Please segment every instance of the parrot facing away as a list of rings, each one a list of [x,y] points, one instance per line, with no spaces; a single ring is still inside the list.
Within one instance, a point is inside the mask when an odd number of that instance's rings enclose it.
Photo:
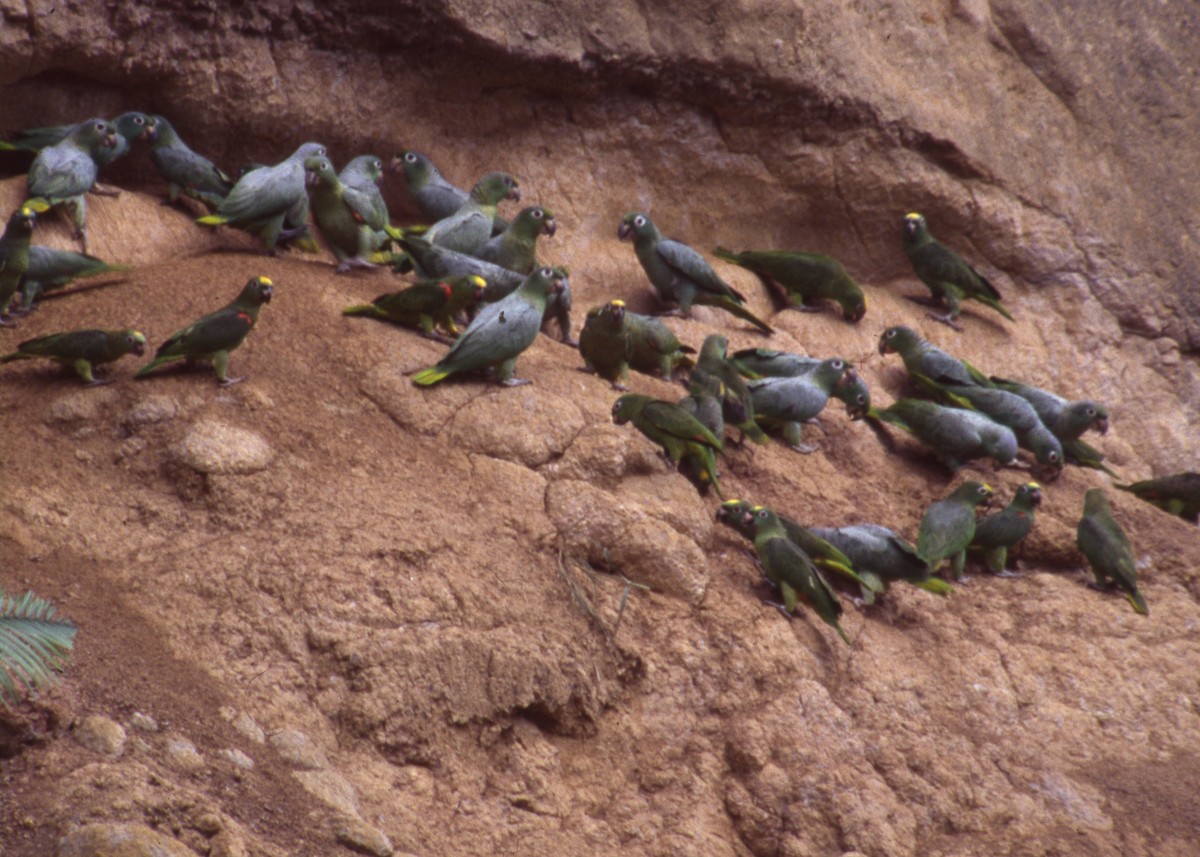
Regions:
[[[731,358],[734,364],[745,377],[755,380],[773,377],[778,378],[811,377],[824,362],[820,359],[776,350],[761,348],[751,348],[735,352]],[[835,384],[831,395],[845,403],[847,414],[851,420],[860,420],[869,413],[871,405],[869,389],[862,377],[855,372],[852,378],[848,372],[840,384]]]
[[[256,323],[261,306],[271,300],[273,288],[271,280],[264,276],[251,278],[233,301],[172,334],[157,350],[154,359],[135,374],[135,378],[145,377],[164,364],[178,360],[211,360],[219,385],[227,386],[241,382],[245,378],[230,378],[227,371],[230,352],[239,346]]]
[[[989,505],[994,492],[988,485],[975,481],[966,481],[945,498],[930,505],[919,526],[917,545],[917,553],[927,561],[931,572],[936,572],[944,560],[950,559],[955,581],[961,578],[966,556],[966,551],[976,533],[976,507]]]
[[[836,259],[822,254],[782,251],[745,251],[737,254],[723,247],[716,247],[713,254],[719,258],[754,272],[769,288],[773,285],[783,292],[787,304],[806,312],[820,312],[819,301],[826,300],[834,301],[841,307],[844,319],[853,323],[861,320],[866,312],[866,300],[859,286]]]
[[[985,566],[995,575],[1009,576],[1005,569],[1009,551],[1026,537],[1034,526],[1035,510],[1042,500],[1041,488],[1035,481],[1020,486],[1007,507],[1001,511],[977,520],[974,535],[969,547],[983,550]]]
[[[459,334],[454,320],[460,313],[480,302],[485,284],[481,277],[471,276],[422,281],[401,290],[380,295],[372,303],[353,305],[343,310],[343,315],[367,316],[393,322],[402,326],[418,329],[427,337],[450,342],[436,333],[436,328],[440,327],[452,335]]]
[[[484,279],[491,294],[505,296],[513,291],[525,280],[525,276],[469,255],[431,244],[425,238],[410,235],[400,238],[397,242],[411,261],[418,275],[427,279],[432,279],[474,275]]]
[[[899,325],[887,328],[880,337],[878,348],[880,354],[896,353],[900,355],[909,374],[916,379],[926,379],[937,384],[952,383],[967,385],[992,386],[987,378],[967,362],[956,358],[924,339],[908,326]]]
[[[438,383],[450,375],[496,367],[496,382],[504,386],[515,386],[532,382],[514,377],[516,360],[535,340],[540,329],[548,294],[560,292],[568,279],[563,269],[544,267],[532,272],[513,293],[499,301],[484,306],[448,352],[436,365],[415,374],[412,379],[417,385],[428,386]]]
[[[111,123],[96,117],[79,124],[60,142],[42,149],[35,158],[29,170],[27,180],[29,198],[42,198],[52,206],[65,205],[72,209],[76,231],[84,252],[88,250],[86,226],[86,194],[95,186],[99,160],[103,159],[102,151],[116,148],[118,134]]]
[[[702,495],[710,484],[720,497],[722,492],[717,478],[715,454],[722,451],[722,442],[694,416],[678,405],[643,395],[628,393],[619,397],[614,403],[612,411],[614,424],[621,425],[630,422],[645,436],[662,447],[664,453],[674,466],[678,467],[685,454],[691,454],[705,466],[694,475]]]
[[[1016,459],[1018,445],[1016,437],[1011,429],[978,412],[947,407],[923,400],[901,399],[882,410],[872,408],[867,419],[876,419],[896,425],[912,433],[915,438],[932,451],[939,461],[953,473],[965,462],[977,458],[990,457],[1003,466],[1010,464]]]
[[[392,157],[389,167],[392,172],[403,171],[410,196],[428,223],[433,223],[453,215],[469,200],[469,192],[447,181],[426,155],[414,150],[405,150]],[[499,234],[508,226],[507,221],[495,215],[491,235]]]
[[[1138,589],[1136,565],[1128,538],[1114,517],[1107,495],[1102,488],[1092,488],[1085,495],[1083,514],[1077,526],[1077,545],[1090,564],[1098,588],[1106,589],[1121,588],[1136,612],[1148,616],[1148,608]]]
[[[1064,444],[1079,439],[1088,429],[1094,429],[1102,435],[1108,433],[1109,415],[1104,405],[1090,400],[1070,401],[1051,392],[1015,381],[993,376],[990,381],[999,388],[1018,395],[1030,402],[1045,426]]]
[[[491,172],[484,175],[472,189],[469,199],[453,215],[438,221],[429,227],[423,237],[432,244],[469,255],[478,255],[491,236],[497,205],[504,199],[520,200],[520,192],[517,180],[510,175],[500,172]]]
[[[694,303],[718,307],[752,324],[764,333],[771,334],[772,328],[744,307],[744,297],[718,276],[700,254],[688,245],[663,237],[653,222],[644,213],[636,212],[625,215],[618,229],[618,239],[632,240],[637,258],[662,302],[678,304],[677,314],[688,316]]]
[[[181,193],[202,202],[212,210],[216,209],[233,188],[233,180],[209,160],[188,147],[168,120],[161,116],[155,116],[156,132],[151,143],[150,157],[158,173],[168,182],[168,201],[174,203]]]
[[[89,386],[109,383],[109,380],[97,380],[92,373],[94,367],[114,361],[129,353],[140,355],[144,353],[146,340],[143,334],[133,329],[115,330],[102,330],[89,329],[71,331],[48,335],[20,343],[16,351],[0,357],[0,364],[18,360],[42,358],[53,360],[65,368],[71,369]]]
[[[12,323],[4,320],[8,314],[10,305],[29,266],[30,256],[30,241],[32,232],[37,220],[38,205],[27,201],[10,215],[4,232],[0,239],[0,326],[6,326]]]
[[[795,542],[791,541],[777,515],[764,507],[753,507],[745,513],[746,524],[753,529],[755,550],[764,574],[779,590],[783,599],[782,607],[785,613],[794,615],[797,603],[805,603],[826,623],[832,627],[847,644],[852,643],[838,621],[843,609],[836,596],[816,568],[811,559]]]
[[[1147,502],[1171,514],[1182,518],[1194,524],[1200,523],[1200,473],[1192,472],[1184,472],[1159,478],[1141,481],[1130,484],[1113,484],[1116,488],[1132,493]]]
[[[694,395],[704,392],[721,400],[725,424],[734,426],[745,436],[757,443],[766,444],[770,440],[756,421],[753,397],[737,369],[727,357],[728,340],[721,334],[711,334],[704,339],[689,379],[689,391]]]
[[[197,219],[198,223],[209,226],[230,225],[261,237],[269,254],[276,255],[279,241],[303,235],[307,230],[309,203],[306,190],[305,161],[312,157],[325,157],[325,147],[317,143],[310,142],[302,145],[286,159],[278,164],[250,170],[243,175],[217,207],[215,213]]]
[[[41,295],[61,289],[75,280],[128,270],[127,266],[109,264],[93,256],[55,248],[34,245],[30,246],[28,267],[20,285],[21,299],[20,312],[27,312]]]
[[[815,371],[809,374],[790,377],[772,377],[750,382],[748,386],[752,398],[754,418],[766,428],[781,427],[786,443],[793,449],[806,455],[816,448],[802,443],[803,423],[813,419],[822,411],[834,390],[840,385],[850,384],[857,379],[857,373],[842,358],[832,358],[822,362]]]
[[[885,589],[889,582],[901,580],[937,595],[946,595],[953,591],[953,585],[932,576],[928,564],[918,555],[916,548],[889,528],[874,524],[860,524],[836,528],[810,528],[813,534],[827,541],[846,555],[864,580],[880,582]]]
[[[943,315],[930,314],[931,317],[957,330],[962,330],[957,322],[961,309],[961,301],[965,299],[976,300],[990,307],[1012,322],[1012,316],[1002,305],[999,291],[956,253],[933,238],[923,216],[916,212],[905,215],[903,233],[904,250],[917,276],[929,289],[935,301],[945,306],[948,311]]]

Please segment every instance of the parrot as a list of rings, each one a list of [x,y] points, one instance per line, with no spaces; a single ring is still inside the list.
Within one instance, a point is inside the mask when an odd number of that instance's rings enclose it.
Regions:
[[[302,145],[285,160],[276,165],[254,169],[244,174],[217,207],[215,213],[197,219],[198,223],[209,226],[228,225],[234,226],[261,237],[269,254],[276,255],[278,241],[306,235],[309,205],[306,189],[305,161],[312,157],[325,157],[325,147],[317,143],[309,142]]]
[[[960,331],[962,327],[956,323],[961,311],[960,302],[964,299],[973,299],[990,307],[1010,321],[1014,319],[1001,303],[1001,295],[992,284],[959,256],[932,237],[923,216],[917,213],[908,213],[904,219],[903,240],[905,252],[917,276],[929,289],[935,302],[944,305],[948,311],[945,315],[930,314],[930,317]]]
[[[239,383],[245,378],[230,378],[227,373],[230,352],[239,346],[256,323],[261,306],[272,299],[273,282],[263,275],[249,280],[232,302],[177,331],[158,347],[154,360],[136,372],[134,378],[144,378],[163,364],[182,359],[191,362],[202,359],[211,361],[219,384],[223,387]]]
[[[403,171],[411,198],[428,222],[432,223],[451,216],[469,199],[469,193],[447,181],[426,155],[414,150],[405,150],[392,157],[389,166],[390,171]],[[496,215],[493,220],[492,235],[496,235],[507,229],[508,222]]]
[[[435,329],[438,325],[451,334],[459,334],[454,319],[464,310],[478,302],[482,296],[485,284],[482,278],[470,274],[469,276],[417,282],[400,291],[382,294],[370,304],[354,305],[343,309],[343,315],[372,317],[397,323],[402,326],[419,329],[424,336],[446,342],[452,341],[437,334]]]
[[[109,264],[95,257],[55,248],[34,245],[29,248],[28,267],[21,281],[20,288],[21,296],[20,311],[24,313],[29,311],[35,301],[43,294],[61,289],[76,279],[129,270],[127,266]]]
[[[127,153],[134,142],[145,133],[153,141],[156,131],[156,117],[132,110],[110,121],[118,135],[115,145],[98,153],[96,163],[98,168],[104,168]],[[0,149],[22,150],[36,153],[47,147],[58,144],[84,123],[73,125],[62,125],[28,129],[19,133],[16,139],[7,143],[0,143]]]
[[[500,172],[491,172],[484,175],[473,188],[469,198],[453,215],[435,222],[422,237],[434,245],[470,255],[478,255],[490,238],[497,205],[504,199],[520,200],[520,192],[517,180],[510,175]]]
[[[1083,514],[1077,528],[1077,545],[1090,564],[1097,588],[1108,589],[1121,588],[1136,612],[1148,616],[1148,608],[1138,589],[1136,568],[1131,545],[1125,533],[1113,516],[1108,498],[1103,488],[1092,488],[1085,494]]]
[[[859,574],[850,558],[830,542],[819,536],[811,529],[786,516],[776,513],[788,539],[792,541],[820,568],[838,575],[838,579],[856,583],[867,603],[872,603],[874,594],[884,591],[882,581],[869,575],[865,578]],[[755,505],[735,499],[722,502],[716,513],[717,521],[730,527],[753,541],[753,518],[746,515]]]
[[[819,359],[776,350],[760,348],[751,348],[735,352],[731,359],[743,376],[753,380],[769,377],[783,378],[811,376],[824,361]],[[871,405],[869,389],[860,375],[854,373],[853,377],[844,377],[844,383],[833,386],[832,396],[842,401],[851,420],[863,419],[869,412]]]
[[[362,217],[365,224],[378,233],[388,232],[390,225],[389,213],[380,188],[384,178],[384,167],[381,159],[371,154],[356,156],[344,166],[338,177],[343,186],[347,189],[347,198],[351,200],[355,211]],[[381,244],[387,236],[378,236]]]
[[[0,326],[7,326],[13,323],[4,320],[8,314],[8,309],[29,266],[30,258],[30,238],[37,219],[38,210],[46,210],[37,200],[24,203],[9,216],[4,233],[0,238]]]
[[[585,371],[593,373],[610,382],[614,388],[623,391],[628,390],[631,347],[629,332],[625,323],[627,311],[623,300],[613,300],[608,303],[594,307],[587,314],[579,340],[579,348],[585,364]]]
[[[1012,576],[1005,569],[1009,551],[1025,538],[1033,527],[1036,507],[1042,502],[1041,486],[1035,482],[1029,482],[1019,487],[1009,505],[999,512],[977,520],[974,535],[969,547],[983,550],[985,566],[993,573],[1002,576]]]
[[[418,275],[429,279],[474,275],[482,277],[495,295],[505,290],[511,293],[525,280],[525,276],[469,255],[430,244],[425,238],[410,235],[400,238],[397,242],[411,260]]]
[[[1114,484],[1114,487],[1134,494],[1143,500],[1157,507],[1194,524],[1200,523],[1200,473],[1192,472],[1184,472],[1168,476],[1126,484]]]
[[[712,251],[718,258],[754,272],[769,288],[773,285],[782,291],[788,304],[806,312],[819,312],[820,308],[815,302],[823,300],[832,300],[841,307],[844,319],[851,322],[858,322],[866,313],[866,300],[860,287],[850,276],[842,264],[832,257],[823,254],[782,251],[747,251],[736,253],[719,246]]]
[[[1104,454],[1079,438],[1062,443],[1065,463],[1102,471],[1114,478],[1121,478],[1112,469],[1103,464]]]
[[[212,210],[216,209],[233,188],[233,180],[206,158],[196,153],[185,144],[169,121],[161,116],[154,116],[156,131],[150,147],[150,157],[158,172],[168,183],[168,202],[174,203],[181,193],[202,202]]]
[[[924,378],[936,383],[955,383],[965,385],[992,386],[987,378],[967,362],[954,357],[924,339],[908,326],[899,325],[887,328],[880,337],[878,348],[880,354],[897,353],[902,357],[907,373],[917,379]]]
[[[721,334],[711,334],[704,339],[689,379],[689,391],[694,395],[701,391],[716,397],[722,402],[724,419],[726,423],[735,427],[745,436],[757,443],[764,444],[769,443],[769,438],[755,420],[754,404],[749,390],[737,369],[727,358],[727,339]]]
[[[630,343],[630,366],[637,371],[671,380],[678,369],[690,370],[695,364],[695,360],[687,355],[696,353],[694,348],[681,344],[672,330],[663,322],[656,318],[626,311],[625,317]]]
[[[989,505],[994,492],[987,484],[974,481],[968,481],[963,483],[948,496],[930,505],[922,520],[918,531],[917,552],[928,564],[930,572],[936,572],[943,561],[950,559],[955,581],[961,578],[966,556],[966,551],[974,536],[976,527],[976,507]]]
[[[687,245],[671,239],[664,238],[648,216],[638,211],[627,215],[622,219],[617,233],[620,240],[632,240],[637,257],[652,285],[663,303],[678,303],[677,315],[689,316],[693,303],[718,307],[752,324],[766,334],[771,334],[772,328],[744,307],[744,297],[718,276],[699,253]]]
[[[710,483],[720,497],[722,493],[717,477],[715,454],[723,451],[722,442],[694,416],[678,405],[644,395],[628,393],[621,396],[614,402],[612,413],[614,424],[621,425],[630,422],[645,436],[662,447],[665,454],[674,466],[678,467],[685,454],[692,453],[705,466],[692,476],[703,494]]]
[[[1063,443],[1079,439],[1088,429],[1094,429],[1102,435],[1107,433],[1109,424],[1108,410],[1104,405],[1089,400],[1071,401],[1042,389],[1011,380],[993,376],[989,380],[997,387],[1019,395],[1029,401],[1046,427]]]
[[[63,332],[28,340],[19,344],[17,351],[0,357],[0,364],[25,359],[44,358],[54,360],[64,367],[73,369],[88,387],[109,383],[111,379],[98,381],[93,374],[93,367],[114,361],[129,353],[143,355],[146,342],[144,335],[133,329],[115,330],[102,330],[88,329]]]
[[[1012,430],[975,411],[947,407],[923,400],[900,399],[884,410],[872,408],[867,418],[894,424],[912,433],[921,443],[930,448],[939,461],[953,473],[966,461],[989,456],[1002,465],[1012,464],[1016,458],[1018,446],[1016,437]]]
[[[537,266],[536,243],[540,235],[553,236],[556,231],[556,222],[551,211],[543,206],[530,206],[521,210],[505,231],[487,240],[477,254],[479,258],[526,275]]]
[[[565,272],[559,268],[542,267],[530,274],[512,294],[497,302],[485,305],[443,358],[434,366],[413,375],[414,383],[421,386],[430,386],[454,374],[496,367],[496,382],[504,386],[516,386],[532,382],[514,377],[515,361],[535,340],[540,329],[548,294],[561,292],[567,279]]]
[[[814,535],[825,540],[845,554],[852,562],[861,577],[868,582],[878,581],[883,589],[889,582],[901,580],[937,595],[945,596],[953,591],[953,585],[932,576],[928,564],[918,554],[915,547],[888,528],[874,524],[859,524],[837,528],[810,528]]]
[[[80,240],[84,254],[89,250],[86,228],[86,195],[95,185],[99,161],[104,150],[112,150],[118,145],[116,128],[104,119],[94,118],[79,124],[59,143],[42,149],[35,158],[29,170],[27,180],[29,198],[42,198],[52,206],[67,205],[73,210],[77,236]]]
[[[755,549],[764,574],[779,590],[783,599],[782,610],[793,616],[797,603],[803,602],[816,612],[821,619],[832,627],[847,644],[852,643],[838,621],[843,609],[836,596],[817,570],[811,559],[795,542],[791,541],[777,515],[759,505],[745,512],[746,525],[752,528]]]
[[[335,172],[330,161],[324,157],[310,157],[303,162],[311,189],[310,203],[316,224],[338,261],[336,273],[347,273],[353,268],[374,268],[374,264],[368,260],[369,255],[389,239],[383,227],[388,227],[385,205],[381,215],[375,202],[366,193],[346,186]],[[371,185],[377,197],[379,190]],[[377,204],[383,205],[381,196]]]
[[[813,419],[823,410],[834,389],[857,380],[857,373],[842,358],[832,358],[822,362],[816,370],[808,375],[768,378],[749,382],[748,387],[753,405],[754,418],[765,427],[781,426],[786,444],[798,452],[809,455],[816,448],[802,443],[803,423]]]

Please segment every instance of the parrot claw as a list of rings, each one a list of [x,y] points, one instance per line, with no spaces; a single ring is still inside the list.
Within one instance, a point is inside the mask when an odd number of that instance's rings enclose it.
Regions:
[[[629,390],[628,386],[624,384],[614,382],[612,385],[613,389],[624,392]]]
[[[789,620],[794,620],[795,616],[788,611],[785,604],[765,599],[761,602],[765,605],[775,608]]]
[[[14,327],[18,324],[15,319],[4,317],[0,317],[0,327]]]
[[[228,378],[217,380],[220,387],[228,387],[240,383],[245,380],[244,376],[240,377]]]
[[[513,387],[531,384],[534,383],[529,379],[521,379],[513,377],[499,382],[502,386],[509,387]]]
[[[814,445],[806,445],[802,444],[796,445],[789,444],[789,448],[799,453],[807,455],[817,451],[818,448]]]
[[[1020,576],[1020,575],[1012,571],[1007,570],[1003,570],[995,573],[995,576],[1003,578],[1016,578]]]
[[[115,197],[120,195],[122,190],[114,186],[96,182],[89,192],[99,196],[110,196]]]
[[[94,379],[86,383],[85,386],[90,387],[101,386],[113,383],[115,379],[111,378],[98,379]]]
[[[962,326],[956,322],[954,318],[948,314],[944,315],[940,315],[933,313],[927,313],[927,316],[932,319],[940,322],[959,332],[963,330]]]
[[[819,313],[824,310],[819,306],[810,305],[801,303],[794,305],[794,308],[801,312],[808,313]]]

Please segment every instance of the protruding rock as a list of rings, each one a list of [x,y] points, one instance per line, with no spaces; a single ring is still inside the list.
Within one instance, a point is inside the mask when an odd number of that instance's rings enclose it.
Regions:
[[[174,450],[175,457],[199,473],[224,475],[253,473],[266,469],[273,457],[273,451],[267,440],[257,433],[234,427],[220,421],[204,420],[193,425]]]
[[[111,756],[119,756],[124,751],[127,738],[125,729],[113,720],[101,715],[89,715],[82,720],[76,728],[75,737],[80,744],[92,751]]]
[[[393,847],[389,839],[383,832],[355,817],[348,817],[339,822],[335,835],[338,842],[344,845],[351,850],[364,854],[379,857],[390,857],[394,854]]]
[[[140,824],[94,823],[73,830],[60,840],[57,857],[195,857],[195,853],[178,841]]]

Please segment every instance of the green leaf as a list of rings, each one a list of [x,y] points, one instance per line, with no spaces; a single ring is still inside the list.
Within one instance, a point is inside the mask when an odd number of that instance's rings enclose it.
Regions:
[[[63,669],[70,655],[77,629],[70,621],[55,618],[55,608],[51,603],[29,591],[19,596],[8,596],[0,589],[0,703],[6,706],[19,701],[26,694],[55,680],[55,672]]]

